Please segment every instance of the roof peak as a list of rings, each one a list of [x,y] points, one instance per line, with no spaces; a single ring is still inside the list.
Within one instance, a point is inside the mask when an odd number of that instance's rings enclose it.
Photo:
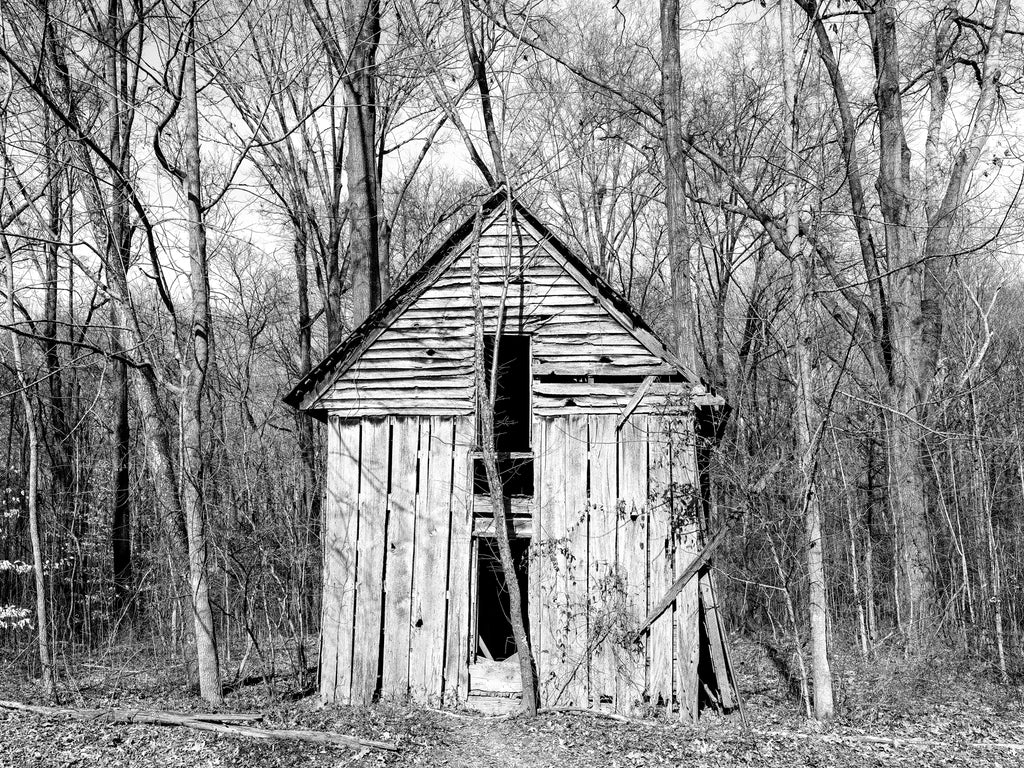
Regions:
[[[593,287],[597,300],[605,302],[627,318],[632,327],[622,323],[650,351],[674,367],[692,383],[699,383],[699,378],[684,366],[626,298],[619,293],[584,260],[567,246],[505,187],[499,187],[478,203],[474,211],[467,216],[419,267],[312,369],[306,374],[284,398],[284,402],[296,408],[308,407],[337,376],[331,373],[340,368],[339,376],[358,359],[373,340],[375,332],[382,331],[409,306],[447,269],[449,256],[453,259],[472,235],[478,216],[491,216],[510,202],[514,214],[537,233],[541,241],[548,244],[578,275],[577,282]],[[486,225],[494,224],[495,216]],[[317,397],[308,397],[315,392]]]

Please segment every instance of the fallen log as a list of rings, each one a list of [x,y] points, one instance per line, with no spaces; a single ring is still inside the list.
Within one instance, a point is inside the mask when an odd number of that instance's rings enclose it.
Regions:
[[[363,747],[397,752],[398,747],[394,743],[370,740],[350,735],[301,729],[273,729],[252,727],[246,724],[262,720],[262,715],[223,713],[179,713],[163,711],[124,709],[85,709],[32,705],[19,702],[0,700],[0,708],[30,712],[50,717],[66,716],[77,720],[126,724],[142,724],[185,727],[229,736],[273,740],[286,740],[345,747]]]

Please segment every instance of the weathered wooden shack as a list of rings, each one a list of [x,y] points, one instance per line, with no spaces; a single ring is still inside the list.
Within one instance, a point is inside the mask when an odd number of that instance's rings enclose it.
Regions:
[[[495,405],[496,437],[510,532],[526,602],[542,706],[606,707],[627,713],[658,705],[695,713],[699,695],[733,706],[723,633],[707,574],[691,580],[637,643],[632,637],[649,611],[701,549],[703,511],[696,437],[722,409],[632,307],[522,206],[496,193],[288,395],[287,402],[327,422],[328,431],[320,681],[321,696],[327,702],[366,703],[379,696],[452,706],[476,697],[514,697],[519,687],[504,584],[494,545],[494,527],[477,443],[474,356],[476,340],[471,266],[477,260],[488,359],[498,334],[498,396]]]

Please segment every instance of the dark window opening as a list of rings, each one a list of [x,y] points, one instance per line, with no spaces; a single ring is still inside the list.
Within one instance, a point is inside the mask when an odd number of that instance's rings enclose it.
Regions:
[[[531,384],[530,337],[525,335],[503,335],[498,344],[498,358],[496,392],[494,407],[494,442],[503,497],[534,496],[533,458],[531,452]],[[483,460],[479,455],[474,458],[473,471],[474,494],[481,495],[489,494],[489,485]],[[486,335],[484,349],[486,371],[489,378],[494,360],[495,335]],[[478,428],[478,444],[480,432]]]
[[[480,538],[478,549],[477,606],[477,656],[496,661],[504,661],[516,653],[516,647],[512,629],[510,601],[496,540],[489,538]],[[515,571],[522,598],[524,617],[528,617],[528,538],[512,538],[510,542]],[[527,622],[527,636],[530,628]]]
[[[504,497],[519,496],[534,496],[534,474],[532,457],[513,457],[499,455],[497,464]],[[474,458],[473,464],[474,478],[474,495],[489,495],[489,485],[483,458]]]
[[[494,405],[494,422],[495,448],[499,453],[510,452],[528,452],[531,445],[530,403],[531,385],[530,356],[530,337],[523,335],[503,335],[498,343],[498,359],[496,397]],[[485,340],[485,367],[488,378],[492,369],[494,355],[495,335],[486,335]]]

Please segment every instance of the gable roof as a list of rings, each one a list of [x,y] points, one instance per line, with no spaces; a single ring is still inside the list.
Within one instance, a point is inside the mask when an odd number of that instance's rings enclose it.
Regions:
[[[385,330],[441,276],[468,243],[476,222],[475,212],[463,221],[423,264],[379,305],[283,398],[285,403],[300,410],[310,408],[338,378],[356,362],[375,339]],[[699,378],[684,365],[629,302],[558,238],[527,209],[502,189],[488,196],[481,206],[481,214],[492,221],[507,201],[512,205],[515,214],[536,231],[542,242],[550,247],[566,264],[577,281],[608,309],[613,310],[610,314],[650,352],[671,366],[690,383],[699,384]],[[630,322],[622,322],[622,316]]]

